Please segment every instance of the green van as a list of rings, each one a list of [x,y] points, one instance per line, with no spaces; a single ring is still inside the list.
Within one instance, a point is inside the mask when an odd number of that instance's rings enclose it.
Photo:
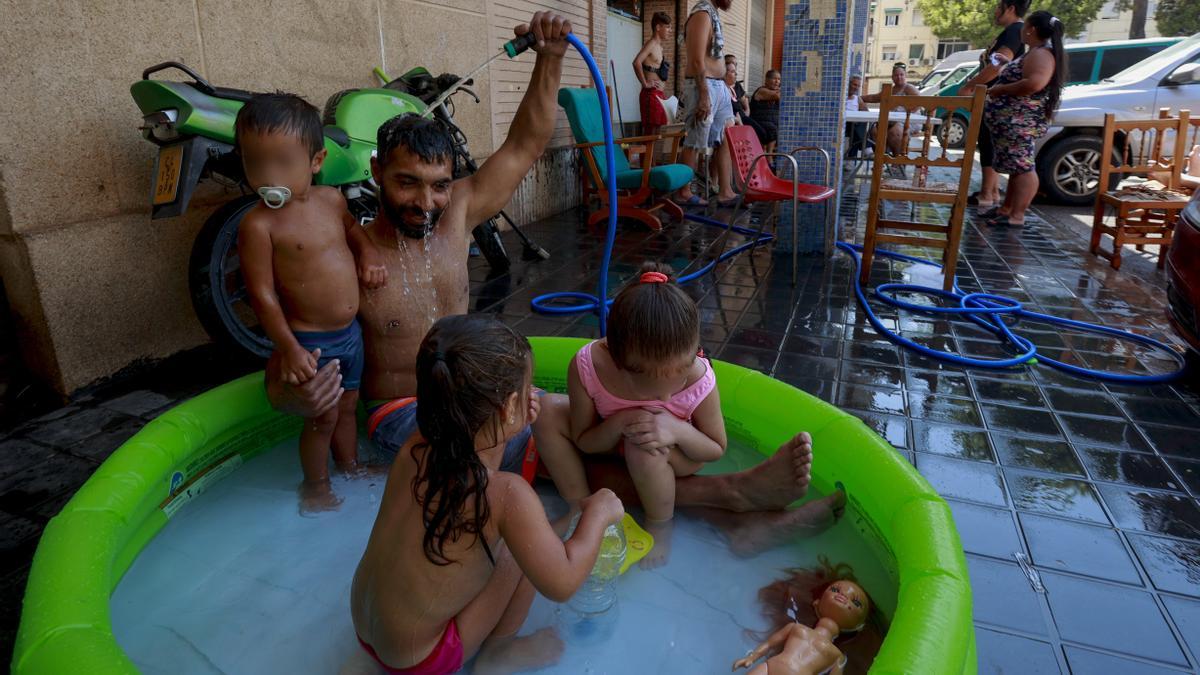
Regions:
[[[1068,70],[1067,85],[1096,83],[1108,78],[1182,40],[1180,37],[1070,44],[1066,47]],[[962,148],[969,123],[970,115],[968,110],[960,108],[952,113],[940,108],[937,113],[943,121],[939,129],[940,141],[947,147],[954,149]],[[978,65],[968,75],[937,91],[938,96],[950,96],[957,95],[962,84],[974,77],[978,70]]]

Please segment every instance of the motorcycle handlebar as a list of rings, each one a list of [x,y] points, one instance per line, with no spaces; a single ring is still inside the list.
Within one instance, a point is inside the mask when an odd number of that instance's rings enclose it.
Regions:
[[[193,79],[201,90],[210,95],[215,94],[215,89],[208,81],[187,65],[176,61],[167,61],[148,68],[143,71],[142,80],[149,80],[151,75],[155,73],[170,69],[174,69],[182,71]]]

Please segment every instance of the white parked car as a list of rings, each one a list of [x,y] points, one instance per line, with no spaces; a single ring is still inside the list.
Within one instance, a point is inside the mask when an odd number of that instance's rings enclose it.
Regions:
[[[962,82],[976,70],[982,50],[968,50],[954,53],[939,62],[917,85],[921,95],[937,95],[940,90],[948,86]]]
[[[1059,109],[1045,137],[1039,141],[1036,165],[1042,190],[1054,201],[1071,204],[1093,204],[1098,189],[1100,156],[1103,146],[1102,134],[1105,114],[1112,113],[1119,120],[1146,119],[1156,117],[1160,109],[1169,108],[1174,115],[1184,108],[1200,115],[1200,33],[1178,43],[1096,84],[1074,86],[1064,89]]]

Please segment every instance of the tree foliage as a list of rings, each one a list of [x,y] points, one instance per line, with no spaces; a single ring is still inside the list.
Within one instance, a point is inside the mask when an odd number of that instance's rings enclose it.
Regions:
[[[925,22],[940,39],[958,38],[965,39],[975,48],[988,47],[1000,31],[993,23],[994,2],[975,0],[917,0]],[[1062,21],[1069,37],[1078,37],[1090,22],[1096,18],[1105,0],[1034,0],[1030,12],[1040,10],[1050,11]],[[1200,5],[1199,0],[1160,0],[1160,4],[1173,1],[1183,5]]]
[[[1160,0],[1155,17],[1156,22],[1159,32],[1164,36],[1188,36],[1200,31],[1200,1],[1194,0]]]

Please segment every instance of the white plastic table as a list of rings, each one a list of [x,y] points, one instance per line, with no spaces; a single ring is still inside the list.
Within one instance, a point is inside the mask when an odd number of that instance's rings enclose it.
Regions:
[[[915,113],[908,115],[902,111],[893,110],[889,113],[888,122],[905,123],[906,115],[911,129],[922,128],[928,119],[934,126],[938,126],[943,121],[938,117],[929,117]],[[844,111],[844,118],[846,123],[867,125],[879,121],[879,111]],[[861,152],[855,161],[851,177],[856,177],[867,159],[868,135],[864,129]]]

